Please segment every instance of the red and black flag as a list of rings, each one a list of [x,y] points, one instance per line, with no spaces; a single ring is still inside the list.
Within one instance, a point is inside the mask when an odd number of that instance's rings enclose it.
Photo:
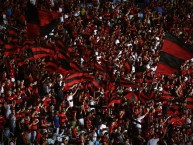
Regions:
[[[56,51],[59,51],[66,52],[66,46],[64,42],[63,40],[62,42],[62,40],[58,38],[59,39],[55,39],[55,47]]]
[[[27,56],[26,55],[24,59],[25,61],[30,60],[36,60],[42,58],[48,57],[49,55],[49,57],[53,55],[54,53],[54,51],[49,49],[47,49],[43,47],[34,47],[30,49],[28,49],[28,53],[29,52]]]
[[[29,2],[28,2],[26,14],[27,25],[27,29],[28,37],[31,38],[35,38],[47,35],[48,34],[56,27],[58,22],[58,18],[60,17],[60,13],[46,10],[40,9],[39,9],[34,5]]]
[[[128,99],[129,102],[137,102],[138,101],[138,97],[137,96],[134,92],[131,92],[126,95],[124,97]]]
[[[193,97],[187,97],[186,100],[186,107],[190,109],[193,109]]]
[[[174,126],[179,126],[179,127],[184,125],[185,123],[185,116],[179,116],[175,115],[173,116],[168,120],[168,124],[172,124]]]
[[[105,71],[104,67],[97,62],[92,61],[91,64],[91,66],[97,70],[97,71],[101,71],[105,72]]]
[[[81,70],[80,65],[79,65],[75,62],[70,62],[70,67],[75,70],[80,72]]]
[[[69,72],[70,74],[70,70],[68,70],[62,67],[58,62],[59,61],[57,61],[53,58],[51,56],[51,59],[48,59],[46,62],[46,70],[51,73],[57,72],[63,75],[64,76],[66,76]]]
[[[40,35],[43,36],[47,35],[48,34],[57,26],[59,17],[60,17],[60,13],[52,11],[45,10],[41,9],[38,9],[38,14],[40,22]]]
[[[159,74],[169,75],[173,74],[179,70],[181,65],[187,60],[193,58],[193,48],[185,44],[182,40],[171,34],[167,33],[164,38],[163,42],[163,46],[161,51],[160,54],[160,58],[159,63],[157,67],[156,73]]]
[[[15,29],[17,28],[8,27],[7,32],[7,39],[8,43],[12,43],[18,45],[20,40],[19,39],[19,30]]]
[[[172,96],[171,93],[165,90],[162,91],[162,96],[156,99],[163,101],[169,101],[174,99],[175,97],[176,96]]]
[[[62,68],[68,70],[72,69],[71,68],[71,66],[68,60],[69,60],[65,53],[61,51],[57,51],[55,57],[54,56],[55,59],[61,67]]]
[[[28,39],[27,39],[23,41],[22,44],[22,50],[20,51],[24,51],[28,49],[32,49],[31,48],[36,46],[36,41]]]
[[[55,56],[55,52],[52,48],[38,47],[35,47],[31,48],[31,49],[33,53],[37,52],[48,53],[53,56],[54,54]]]
[[[57,70],[58,66],[57,60],[56,62],[54,59],[49,59],[46,63],[46,69],[47,71],[52,73]]]
[[[40,27],[39,23],[38,10],[35,5],[34,5],[29,2],[28,2],[26,14],[27,26],[27,33],[29,38],[35,38],[40,36]]]
[[[66,87],[70,87],[74,85],[85,81],[89,81],[93,79],[94,78],[90,75],[88,74],[90,73],[79,72],[81,73],[75,73],[70,75],[65,78],[65,85]]]
[[[155,94],[156,93],[152,92],[149,94],[150,93],[140,92],[138,96],[139,97],[139,101],[140,99],[142,103],[145,103],[150,100],[154,99],[155,95]]]
[[[19,54],[21,49],[20,47],[11,43],[9,44],[5,44],[4,47],[4,56],[10,56],[15,54]]]
[[[95,80],[93,77],[92,84],[97,88],[102,88],[100,81],[101,80],[99,80],[95,78]]]
[[[112,105],[116,104],[120,104],[121,103],[121,99],[114,99],[116,100],[112,100],[107,106],[109,109]]]
[[[61,59],[59,60],[60,62],[61,69],[62,68],[66,70],[71,70],[71,67],[69,63],[66,59]]]
[[[168,114],[172,116],[173,115],[181,114],[179,112],[180,104],[178,103],[179,104],[175,103],[174,103],[172,104],[169,106],[168,105],[167,114]]]

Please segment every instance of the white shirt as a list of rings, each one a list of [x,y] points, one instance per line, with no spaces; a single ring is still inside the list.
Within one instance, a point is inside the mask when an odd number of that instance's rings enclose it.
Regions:
[[[97,140],[97,133],[95,132],[93,133],[92,134],[92,138],[94,142]]]
[[[141,116],[135,119],[137,122],[133,122],[135,125],[136,123],[136,128],[137,128],[141,129],[142,127],[142,125],[140,124],[142,121],[142,119],[146,116],[144,115],[142,116]],[[139,123],[138,124],[138,122],[139,122]]]
[[[30,0],[30,3],[34,5],[36,4],[36,0]]]
[[[116,39],[115,42],[116,46],[117,45],[120,43],[119,39]]]
[[[74,13],[74,17],[75,15],[76,17],[80,15],[80,11],[78,11]]]
[[[147,145],[157,145],[157,143],[159,140],[159,138],[154,138],[150,139],[147,143]]]
[[[73,107],[73,96],[71,95],[70,94],[67,98],[67,100],[69,104],[70,107]]]
[[[60,18],[60,22],[64,22],[64,19],[63,14]],[[63,12],[62,8],[59,8],[59,12]]]
[[[6,16],[6,14],[3,14],[3,21],[6,26],[8,23]]]
[[[94,105],[95,103],[94,99],[93,101],[92,99],[90,102],[90,105]],[[96,108],[90,107],[90,111],[91,111]]]
[[[9,116],[11,113],[10,105],[7,105],[6,116],[7,120],[9,117]]]
[[[135,72],[135,66],[132,65],[132,72]]]
[[[0,93],[4,93],[4,88],[5,87],[1,86],[0,91]]]
[[[107,126],[105,124],[101,124],[100,129],[102,131],[102,135],[104,135],[107,131],[108,133],[107,129]]]

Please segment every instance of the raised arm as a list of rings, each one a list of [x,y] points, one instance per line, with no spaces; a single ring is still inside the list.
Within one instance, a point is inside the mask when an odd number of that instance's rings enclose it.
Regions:
[[[74,93],[74,94],[71,95],[74,96],[77,92],[79,90],[79,86]]]

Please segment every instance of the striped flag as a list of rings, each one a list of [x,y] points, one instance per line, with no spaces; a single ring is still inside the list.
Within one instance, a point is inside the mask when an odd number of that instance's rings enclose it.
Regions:
[[[193,109],[193,97],[187,97],[186,99],[186,103],[187,103],[186,107],[190,109]]]
[[[35,38],[44,36],[48,34],[57,26],[58,20],[61,14],[57,12],[45,10],[36,8],[36,6],[29,2],[28,2],[26,14],[27,25],[27,29],[28,37],[31,38]]]
[[[167,33],[164,38],[163,43],[163,45],[162,49],[160,53],[160,58],[159,63],[157,67],[156,74],[160,74],[169,75],[176,73],[180,68],[181,66],[185,61],[190,59],[193,58],[193,48],[185,44],[182,40],[171,34]]]

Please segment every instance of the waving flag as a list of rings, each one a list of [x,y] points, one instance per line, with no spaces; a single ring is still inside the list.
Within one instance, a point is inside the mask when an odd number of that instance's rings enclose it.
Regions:
[[[162,49],[160,53],[160,58],[159,63],[157,67],[156,73],[159,74],[169,75],[173,74],[179,70],[181,65],[187,60],[193,58],[193,48],[185,44],[182,40],[171,34],[167,33],[164,38],[163,45]]]
[[[129,100],[129,102],[134,102],[138,101],[138,97],[137,96],[134,92],[131,92],[127,94],[128,95],[123,96]]]
[[[26,14],[27,25],[27,29],[28,37],[31,38],[35,38],[47,35],[48,34],[55,28],[58,22],[59,16],[60,18],[60,13],[46,10],[35,8],[37,7],[29,2],[28,2]]]
[[[117,99],[113,100],[109,103],[107,107],[109,107],[107,108],[111,107],[111,105],[116,104],[120,104],[121,103],[121,99]]]
[[[175,115],[173,116],[168,120],[168,124],[172,124],[174,126],[183,126],[185,123],[185,117],[183,116],[179,116]]]
[[[75,73],[70,75],[65,78],[65,82],[66,86],[65,84],[66,87],[70,87],[74,85],[85,81],[89,81],[93,80],[94,77],[90,75],[88,74],[90,73],[85,73],[81,72],[79,73]]]

